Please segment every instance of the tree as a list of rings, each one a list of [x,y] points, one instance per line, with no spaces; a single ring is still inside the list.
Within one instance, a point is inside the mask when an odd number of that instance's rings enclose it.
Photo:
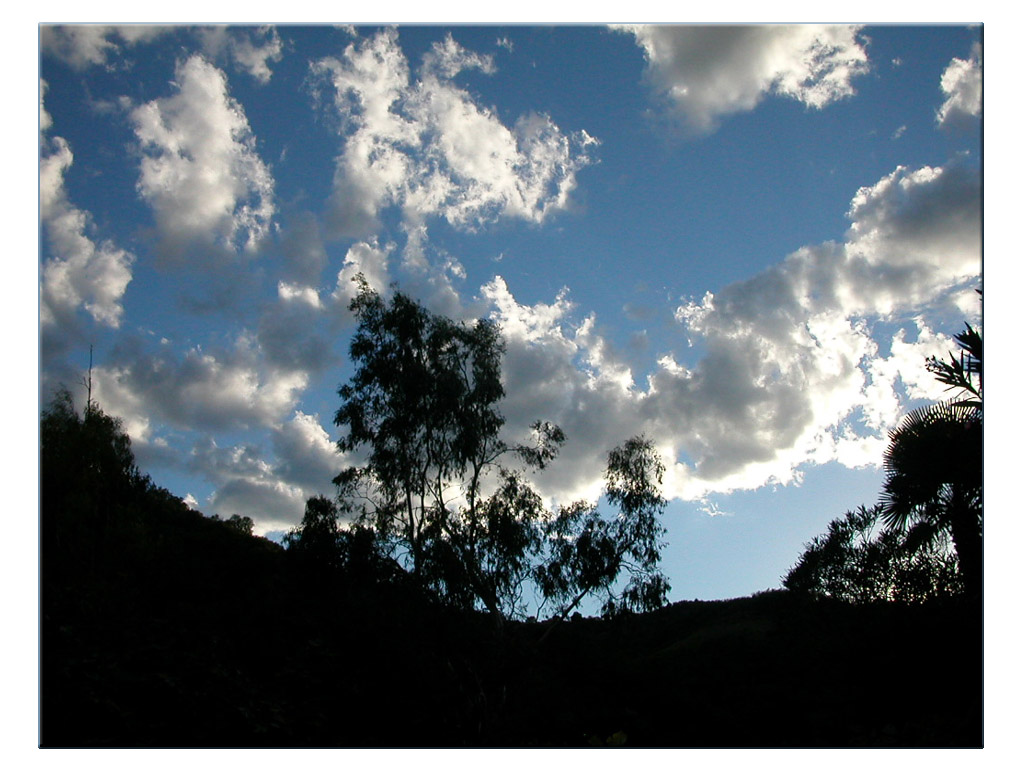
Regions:
[[[978,410],[982,408],[983,392],[983,341],[980,333],[969,324],[965,323],[966,330],[959,333],[954,337],[959,349],[959,355],[950,352],[950,362],[940,360],[933,356],[926,361],[926,368],[935,375],[939,381],[948,385],[948,389],[959,390],[959,394],[951,402]]]
[[[40,424],[40,488],[45,524],[57,514],[87,524],[106,525],[122,506],[127,505],[150,487],[150,480],[136,466],[129,436],[123,431],[121,421],[104,413],[98,404],[89,399],[82,415],[76,411],[71,393],[62,387],[43,411]]]
[[[535,421],[530,444],[508,444],[501,435],[505,420],[497,406],[505,393],[500,374],[504,345],[498,325],[485,319],[467,325],[430,312],[397,290],[388,302],[372,290],[360,274],[356,279],[358,293],[349,306],[359,321],[350,349],[355,369],[350,381],[338,389],[342,402],[334,422],[346,431],[338,441],[339,451],[364,456],[363,464],[343,470],[335,479],[341,511],[376,532],[383,553],[409,568],[414,577],[448,602],[467,609],[479,604],[498,618],[521,614],[525,584],[538,575],[536,564],[557,528],[525,472],[544,469],[555,457],[566,436],[552,423]],[[652,529],[643,519],[649,510],[628,482],[619,490],[623,515],[638,518],[631,523],[621,522],[605,533],[623,553],[639,547],[639,529]],[[625,484],[632,470],[624,464],[609,475]],[[618,570],[628,559],[616,556],[599,567]],[[562,535],[580,534],[567,520]],[[605,582],[588,574],[586,584]],[[599,568],[595,559],[579,567]],[[563,510],[557,517],[579,518]]]
[[[229,527],[243,535],[250,536],[253,534],[254,526],[253,520],[248,516],[242,516],[238,514],[234,514],[224,523]]]
[[[925,367],[956,393],[952,399],[911,411],[890,434],[883,464],[886,477],[880,504],[870,509],[862,508],[830,523],[827,534],[814,538],[784,580],[785,587],[852,601],[891,600],[915,601],[942,594],[964,592],[979,597],[982,587],[982,459],[983,347],[981,334],[967,323],[965,330],[955,336],[959,354],[950,353],[948,361],[929,357]]]
[[[341,543],[341,533],[338,510],[334,502],[322,495],[318,495],[307,500],[303,517],[301,523],[285,535],[284,542],[289,552],[296,553],[305,560],[319,567],[333,567],[340,563]]]
[[[952,538],[966,587],[970,594],[980,595],[982,584],[982,423],[980,410],[960,408],[951,403],[940,403],[910,412],[889,436],[890,442],[884,456],[885,482],[882,497],[883,516],[890,529],[902,531],[913,524],[934,536],[947,532]]]
[[[550,523],[547,530],[550,552],[547,562],[537,568],[537,582],[545,598],[555,602],[557,616],[564,618],[588,595],[598,592],[605,594],[604,615],[611,615],[622,610],[650,610],[664,605],[669,585],[657,568],[660,558],[660,538],[664,531],[657,519],[667,503],[659,491],[665,467],[650,440],[636,436],[609,453],[605,495],[620,512],[610,521],[601,515],[597,506],[578,502],[562,510]],[[629,574],[628,582],[619,595],[613,591],[622,570]]]
[[[409,561],[414,574],[453,603],[463,605],[479,600],[495,615],[510,614],[527,571],[526,562],[539,544],[533,526],[544,508],[540,500],[518,472],[498,467],[498,459],[512,452],[529,465],[543,469],[565,437],[557,426],[535,423],[535,446],[509,446],[499,435],[504,422],[496,403],[505,395],[499,370],[504,347],[496,324],[483,319],[469,326],[432,313],[400,292],[387,303],[358,276],[358,292],[350,307],[360,322],[350,347],[356,370],[350,382],[338,390],[343,402],[334,421],[348,431],[337,443],[344,452],[369,449],[365,466],[345,470],[334,479],[345,507],[395,545],[394,554]],[[495,474],[500,476],[499,490],[485,499],[481,486]]]
[[[862,506],[831,522],[826,533],[813,539],[784,578],[783,585],[788,589],[860,604],[877,601],[919,602],[939,596],[958,594],[963,589],[956,560],[950,551],[948,535],[935,536],[918,528],[903,532],[887,528],[882,522],[882,505],[869,508]]]
[[[983,559],[982,535],[983,508],[982,337],[968,324],[966,330],[955,336],[959,349],[959,357],[951,354],[949,363],[932,358],[926,364],[937,378],[960,392],[953,399],[912,411],[889,436],[890,441],[884,457],[886,478],[882,496],[883,516],[890,528],[902,531],[912,524],[935,535],[945,532],[952,537],[967,592],[978,597],[982,593]]]

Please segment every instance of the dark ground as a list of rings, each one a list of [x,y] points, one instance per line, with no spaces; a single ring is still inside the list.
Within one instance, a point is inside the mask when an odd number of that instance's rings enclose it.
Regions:
[[[539,645],[545,624],[507,624],[499,634],[489,618],[444,610],[410,587],[399,584],[376,585],[304,566],[271,542],[246,536],[187,509],[171,496],[140,510],[125,506],[114,516],[82,522],[44,510],[41,615],[41,745],[56,747],[982,747],[982,623],[979,607],[960,603],[851,606],[779,591],[721,602],[680,602],[646,615],[566,621]]]

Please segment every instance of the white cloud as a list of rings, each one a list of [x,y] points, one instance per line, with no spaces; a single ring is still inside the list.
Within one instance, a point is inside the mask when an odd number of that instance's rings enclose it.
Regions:
[[[959,325],[959,300],[980,273],[980,185],[977,172],[956,161],[942,168],[899,169],[856,194],[850,208],[851,225],[845,242],[803,247],[769,270],[677,309],[681,333],[701,339],[704,356],[689,368],[667,353],[643,386],[638,386],[622,357],[598,331],[594,316],[578,318],[564,290],[551,304],[520,305],[500,277],[485,285],[480,293],[503,330],[507,345],[504,372],[507,395],[502,407],[510,440],[525,438],[528,424],[539,418],[560,423],[569,438],[553,468],[536,479],[543,494],[561,501],[598,494],[608,450],[641,430],[656,443],[667,462],[666,493],[676,498],[703,499],[709,494],[801,481],[801,465],[837,461],[852,467],[879,464],[886,436],[913,399],[945,396],[924,368],[924,358],[951,348],[951,339],[933,331],[929,315]],[[893,331],[883,344],[885,323],[915,317],[916,338],[909,342],[907,330]]]
[[[223,55],[228,56],[235,65],[262,84],[268,83],[273,75],[268,63],[282,60],[283,44],[275,28],[267,26],[255,28],[229,28],[221,26],[200,28],[198,32],[204,51],[210,58],[217,59]]]
[[[76,335],[78,309],[83,306],[95,322],[114,328],[119,327],[123,314],[122,300],[132,276],[133,255],[106,240],[98,244],[90,237],[91,217],[68,200],[64,185],[64,175],[73,163],[73,154],[64,138],[56,137],[45,146],[50,151],[40,159],[40,221],[45,228],[50,255],[43,264],[40,288],[40,322],[45,338],[57,333]]]
[[[302,488],[291,484],[277,477],[273,463],[264,459],[260,448],[245,443],[222,447],[213,438],[205,438],[193,447],[189,461],[190,467],[215,485],[215,489],[203,506],[205,511],[226,518],[236,514],[254,518],[254,533],[260,535],[269,530],[288,528],[300,521],[306,496]]]
[[[173,29],[168,27],[137,25],[116,27],[97,25],[65,25],[55,26],[45,25],[40,27],[40,45],[43,52],[55,56],[76,69],[84,69],[90,66],[105,66],[108,62],[108,58],[120,50],[122,45],[131,46],[142,42],[146,42]]]
[[[279,238],[283,275],[286,279],[309,285],[318,284],[323,270],[327,262],[327,255],[321,238],[319,221],[315,215],[310,212],[301,212],[288,217]]]
[[[425,219],[442,216],[453,226],[468,232],[504,216],[542,223],[553,212],[567,208],[577,172],[588,163],[587,148],[597,141],[583,132],[566,136],[546,115],[524,114],[511,129],[452,81],[467,68],[493,72],[492,58],[465,50],[449,36],[425,54],[418,80],[413,78],[394,29],[348,46],[341,57],[324,59],[314,64],[313,71],[330,79],[345,136],[336,169],[331,221],[335,233],[362,238],[376,231],[381,210],[396,205],[402,212],[413,250],[422,246]]]
[[[334,494],[333,478],[347,464],[320,423],[319,416],[296,411],[289,420],[274,426],[271,431],[271,452],[246,443],[221,446],[210,436],[198,441],[192,449],[188,465],[213,484],[215,489],[205,506],[209,512],[228,518],[233,514],[248,515],[254,519],[256,534],[292,527],[300,521],[306,499],[317,494],[330,496]]]
[[[663,26],[622,27],[633,35],[646,54],[650,81],[655,90],[675,108],[689,129],[698,134],[711,133],[725,116],[754,109],[766,95],[785,96],[817,109],[854,94],[852,79],[868,71],[868,57],[858,38],[859,27],[808,25],[784,26]]]
[[[812,456],[817,461],[840,458],[845,441],[858,439],[842,427],[861,408],[866,427],[879,434],[896,424],[893,388],[898,373],[911,397],[936,396],[936,388],[927,383],[922,352],[929,355],[944,344],[918,319],[919,341],[910,349],[898,333],[888,357],[880,358],[869,323],[901,313],[918,312],[936,303],[947,307],[964,284],[980,275],[980,186],[977,173],[955,162],[943,168],[899,169],[856,195],[849,211],[852,222],[846,242],[801,249],[777,266],[678,313],[691,332],[702,334],[710,352],[687,382],[686,400],[696,395],[705,406],[693,419],[701,438],[696,451],[699,475],[709,480],[735,483],[753,461],[766,461],[776,476],[785,476],[786,468]]]
[[[212,246],[231,254],[243,248],[251,252],[267,233],[273,213],[273,178],[256,151],[255,140],[241,105],[228,95],[226,75],[203,58],[195,54],[175,67],[175,95],[146,103],[131,112],[136,134],[143,150],[138,187],[140,194],[153,207],[164,253],[179,258],[196,253],[195,246]]]
[[[278,475],[287,481],[303,488],[307,497],[317,493],[330,494],[333,488],[333,479],[346,465],[346,460],[338,451],[335,443],[321,424],[319,414],[307,414],[297,410],[291,419],[275,429],[273,436],[273,444],[278,460]]]
[[[380,247],[374,239],[369,242],[359,242],[350,247],[345,257],[343,266],[338,274],[336,287],[332,297],[335,301],[342,302],[346,308],[350,300],[356,297],[357,288],[353,280],[358,274],[362,274],[371,289],[384,296],[388,290],[388,256],[393,247],[389,245]]]
[[[52,118],[46,110],[44,103],[45,95],[48,88],[47,82],[40,77],[39,84],[39,128],[42,133],[48,130],[52,127]]]
[[[507,346],[503,369],[503,379],[507,395],[500,408],[507,419],[507,438],[511,443],[529,440],[529,425],[538,419],[555,422],[565,430],[567,440],[553,468],[535,478],[543,495],[563,504],[582,497],[595,499],[600,492],[607,452],[631,434],[640,421],[638,393],[625,387],[621,367],[613,363],[603,340],[593,332],[593,319],[574,320],[574,307],[563,289],[552,304],[521,305],[515,300],[503,279],[497,277],[482,288],[482,298],[490,305],[490,316],[500,324]]]
[[[307,385],[309,377],[305,370],[279,370],[261,362],[261,351],[252,338],[243,334],[232,348],[209,353],[196,346],[180,356],[165,347],[154,353],[136,350],[121,352],[120,359],[94,369],[95,395],[107,411],[137,426],[129,431],[132,437],[148,438],[150,420],[156,420],[175,427],[202,431],[275,425],[294,408],[299,395]]]
[[[266,306],[260,316],[257,328],[256,339],[266,364],[277,370],[313,375],[338,362],[327,335],[328,318],[320,294],[315,288],[305,285],[282,282],[278,283],[278,296],[276,301]]]
[[[872,186],[862,188],[853,199],[849,215],[852,222],[847,238],[844,276],[848,284],[842,302],[848,311],[866,311],[887,314],[894,306],[914,306],[980,272],[981,234],[981,187],[977,171],[958,158],[941,168],[925,167],[913,171],[901,166]]]
[[[975,124],[972,118],[980,117],[982,101],[982,69],[980,44],[975,44],[968,60],[953,58],[941,77],[941,89],[946,98],[936,115],[936,119],[941,127],[963,127]]]

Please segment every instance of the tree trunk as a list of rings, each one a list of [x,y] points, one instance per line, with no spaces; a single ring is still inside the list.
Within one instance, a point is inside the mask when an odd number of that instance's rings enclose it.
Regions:
[[[972,598],[981,598],[983,593],[983,545],[980,527],[977,521],[977,512],[965,499],[957,497],[951,516],[951,533],[967,595]]]

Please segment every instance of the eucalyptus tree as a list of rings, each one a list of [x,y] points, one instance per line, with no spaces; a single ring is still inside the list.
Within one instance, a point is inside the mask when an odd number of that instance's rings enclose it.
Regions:
[[[563,618],[578,606],[585,597],[598,593],[604,596],[603,614],[610,615],[622,610],[650,610],[665,604],[669,584],[659,570],[661,538],[665,531],[658,519],[667,503],[659,491],[665,468],[652,442],[641,436],[632,438],[610,452],[607,465],[605,496],[618,511],[612,518],[602,515],[598,505],[579,502],[561,510],[548,524],[550,547],[548,559],[536,569],[537,582],[545,598],[554,602],[556,616]],[[630,575],[626,584],[618,593],[615,589],[622,571]]]
[[[511,444],[502,436],[505,420],[498,406],[505,394],[500,370],[505,347],[498,325],[484,318],[467,324],[433,313],[398,290],[387,300],[373,290],[361,275],[356,277],[357,294],[349,306],[359,322],[349,349],[355,369],[350,381],[338,389],[342,402],[334,421],[344,432],[336,444],[354,463],[335,477],[341,514],[375,531],[383,552],[409,569],[414,577],[451,603],[465,608],[481,605],[498,618],[521,615],[528,582],[537,582],[540,561],[550,564],[553,537],[574,538],[587,532],[569,520],[583,519],[563,509],[550,514],[526,473],[547,468],[566,438],[561,428],[549,422],[534,421],[529,443]],[[626,478],[635,467],[627,463],[609,470],[624,520],[605,533],[624,554],[584,566],[618,573],[632,551],[648,566],[654,561],[642,550],[641,537],[656,536],[660,530],[646,522],[649,511]],[[606,576],[577,579],[580,588],[605,584]]]

